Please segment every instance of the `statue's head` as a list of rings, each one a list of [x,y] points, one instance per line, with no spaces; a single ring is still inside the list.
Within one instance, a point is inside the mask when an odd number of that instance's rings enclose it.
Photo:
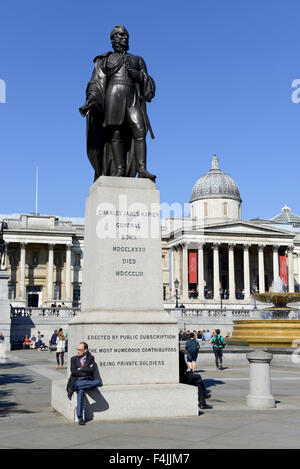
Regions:
[[[128,50],[129,48],[129,34],[125,27],[122,25],[118,25],[113,28],[113,29],[110,34],[110,38],[111,40],[112,46],[115,52],[123,52]]]

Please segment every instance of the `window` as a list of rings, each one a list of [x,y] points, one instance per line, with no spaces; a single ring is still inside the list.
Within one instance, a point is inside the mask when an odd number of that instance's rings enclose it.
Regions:
[[[204,202],[204,217],[208,217],[208,203],[206,202]]]
[[[225,202],[223,204],[223,214],[224,216],[228,216],[228,204],[229,203]]]

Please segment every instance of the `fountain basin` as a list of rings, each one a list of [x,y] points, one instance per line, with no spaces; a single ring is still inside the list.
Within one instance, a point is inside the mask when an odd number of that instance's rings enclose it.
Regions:
[[[256,299],[256,300],[267,303],[272,303],[274,304],[274,308],[286,308],[288,303],[300,302],[300,293],[280,292],[267,292],[263,293],[253,293],[253,295]]]
[[[300,320],[282,320],[278,319],[276,320],[246,320],[234,321],[232,337],[230,341],[231,344],[244,342],[249,344],[252,347],[283,347],[287,348],[300,346]]]

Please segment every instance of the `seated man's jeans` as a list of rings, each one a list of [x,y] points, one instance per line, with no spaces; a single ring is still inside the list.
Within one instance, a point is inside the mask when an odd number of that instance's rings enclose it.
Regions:
[[[74,383],[73,390],[77,392],[77,414],[78,418],[82,418],[83,416],[84,402],[85,391],[88,390],[92,389],[98,386],[99,386],[100,382],[99,380],[95,380],[81,379],[83,380],[78,380]]]

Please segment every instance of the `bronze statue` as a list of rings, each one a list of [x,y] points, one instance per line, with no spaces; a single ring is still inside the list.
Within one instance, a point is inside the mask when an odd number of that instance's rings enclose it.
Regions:
[[[87,85],[86,96],[86,101],[83,106],[79,108],[81,115],[87,117],[87,152],[89,160],[95,171],[95,180],[101,175],[123,177],[133,177],[148,178],[155,182],[156,176],[148,172],[146,168],[146,135],[149,129],[152,139],[154,137],[146,111],[146,102],[151,102],[155,94],[155,82],[148,74],[144,60],[140,57],[127,53],[129,46],[129,34],[124,26],[118,25],[112,31],[110,36],[114,52],[108,52],[98,56],[94,60],[95,65],[91,80]]]

